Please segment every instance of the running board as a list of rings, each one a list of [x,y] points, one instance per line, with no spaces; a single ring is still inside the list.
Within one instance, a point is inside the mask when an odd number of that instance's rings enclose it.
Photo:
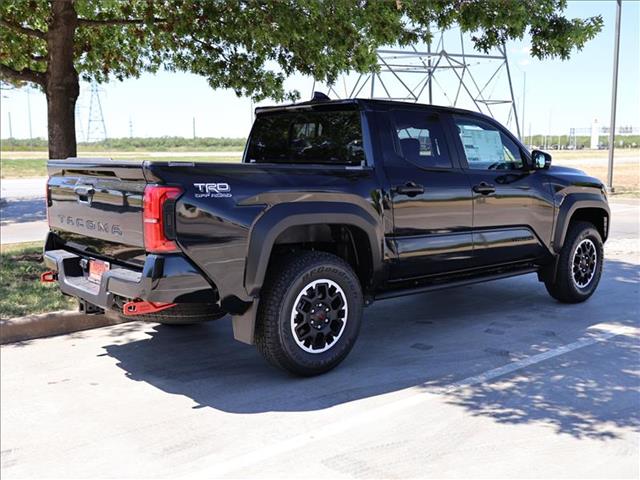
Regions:
[[[530,273],[536,273],[539,269],[535,267],[527,267],[529,268],[515,270],[489,275],[469,278],[448,282],[444,281],[439,283],[407,289],[402,289],[383,292],[374,296],[374,300],[380,300],[407,296],[419,293],[434,291],[449,288],[464,286],[472,284],[503,279]]]

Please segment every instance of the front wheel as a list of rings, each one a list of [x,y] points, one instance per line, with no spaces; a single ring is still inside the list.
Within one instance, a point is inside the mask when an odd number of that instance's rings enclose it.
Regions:
[[[363,302],[361,287],[357,277],[349,265],[339,257],[325,252],[303,252],[285,258],[271,270],[261,294],[256,330],[256,344],[263,356],[273,365],[296,374],[307,376],[321,374],[333,368],[343,360],[352,348],[359,332]]]
[[[546,281],[545,286],[552,297],[564,303],[577,303],[585,301],[593,294],[600,280],[604,260],[602,239],[598,231],[590,222],[575,222],[570,227],[563,247],[560,253],[555,278]]]

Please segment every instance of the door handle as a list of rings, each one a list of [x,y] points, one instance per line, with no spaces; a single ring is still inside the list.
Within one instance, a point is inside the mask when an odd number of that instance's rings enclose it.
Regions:
[[[410,181],[402,185],[394,187],[395,193],[412,197],[416,196],[420,194],[424,193],[425,190],[423,185],[419,185],[412,181]]]
[[[81,185],[74,187],[74,191],[78,197],[78,202],[81,203],[90,205],[91,203],[92,197],[95,191],[94,187],[90,185]]]
[[[496,189],[495,186],[486,182],[481,182],[480,184],[473,186],[473,191],[480,194],[485,195],[495,193]]]
[[[77,186],[74,188],[74,192],[79,196],[87,196],[93,194],[95,190],[93,186],[89,185],[79,185],[81,186]]]

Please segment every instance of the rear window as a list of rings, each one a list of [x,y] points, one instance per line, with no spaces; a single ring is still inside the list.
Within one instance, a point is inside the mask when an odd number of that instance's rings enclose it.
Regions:
[[[284,163],[317,164],[360,165],[364,163],[364,155],[359,111],[339,111],[325,112],[285,112],[273,114],[264,114],[257,117],[252,130],[247,151],[246,163]]]

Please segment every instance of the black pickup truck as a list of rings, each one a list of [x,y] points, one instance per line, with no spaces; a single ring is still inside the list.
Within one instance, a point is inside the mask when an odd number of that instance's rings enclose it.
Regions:
[[[241,163],[132,162],[74,158],[48,161],[47,199],[50,230],[45,247],[46,281],[58,281],[63,293],[77,297],[87,313],[116,308],[121,314],[166,323],[190,323],[231,315],[235,339],[255,344],[272,364],[301,375],[320,374],[337,365],[349,353],[359,332],[363,308],[376,300],[535,272],[556,300],[569,303],[585,301],[599,284],[610,217],[605,188],[600,181],[574,169],[552,166],[548,153],[527,150],[506,128],[482,114],[456,109],[388,101],[351,99],[334,101],[318,100],[285,106],[259,108]]]

